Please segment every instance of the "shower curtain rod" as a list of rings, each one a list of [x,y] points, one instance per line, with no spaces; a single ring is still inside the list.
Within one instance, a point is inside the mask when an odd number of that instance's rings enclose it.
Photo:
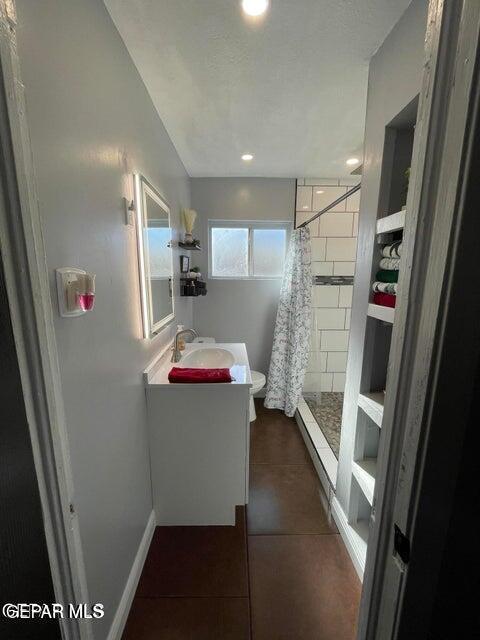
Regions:
[[[355,186],[337,199],[329,205],[317,213],[313,215],[310,219],[297,226],[296,229],[301,228],[309,224],[316,219],[333,208],[335,206],[343,201],[347,198],[352,195],[356,192],[361,188],[361,182]]]

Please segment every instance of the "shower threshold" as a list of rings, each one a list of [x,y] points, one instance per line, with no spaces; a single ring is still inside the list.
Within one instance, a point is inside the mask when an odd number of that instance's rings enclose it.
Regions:
[[[338,461],[340,442],[341,425],[343,402],[343,398],[344,394],[340,392],[323,392],[320,394],[304,394],[304,398],[327,441]]]
[[[335,490],[337,471],[343,401],[343,393],[335,392],[322,392],[320,399],[318,394],[305,394],[300,401],[296,415],[297,421],[314,464],[323,486],[328,495]]]

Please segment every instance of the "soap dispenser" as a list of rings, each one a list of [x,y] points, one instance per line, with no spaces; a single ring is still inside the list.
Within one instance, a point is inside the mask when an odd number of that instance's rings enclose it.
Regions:
[[[182,351],[185,350],[185,341],[183,337],[180,337],[177,342],[177,346],[178,350]],[[177,334],[181,331],[185,330],[184,329],[184,325],[183,324],[179,324],[178,326],[177,324]]]

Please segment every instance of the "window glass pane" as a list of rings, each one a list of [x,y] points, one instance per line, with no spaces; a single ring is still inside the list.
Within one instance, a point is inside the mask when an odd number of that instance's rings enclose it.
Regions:
[[[243,277],[248,276],[248,229],[240,228],[224,228],[214,227],[211,232],[212,252],[211,260],[212,268],[212,276],[221,277]]]
[[[253,275],[259,277],[268,277],[281,276],[283,273],[286,245],[286,229],[253,229]]]

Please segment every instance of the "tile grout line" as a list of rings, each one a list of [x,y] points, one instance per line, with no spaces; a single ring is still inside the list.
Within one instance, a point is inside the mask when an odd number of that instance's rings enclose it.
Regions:
[[[249,533],[247,537],[278,537],[295,536],[299,537],[304,536],[338,536],[341,534],[338,532],[310,533],[269,533]]]
[[[253,632],[252,609],[251,587],[250,578],[250,566],[249,555],[248,536],[249,538],[248,529],[248,503],[245,507],[244,534],[245,539],[246,555],[247,582],[248,604],[249,620],[249,624],[250,640],[253,640]],[[249,491],[250,493],[250,486]]]
[[[300,463],[281,463],[259,462],[252,462],[250,466],[250,467],[264,465],[275,466],[286,467],[290,467],[294,466],[297,467],[310,466],[310,462]]]
[[[135,599],[150,600],[173,599],[204,599],[219,600],[224,599],[229,600],[233,599],[240,600],[249,600],[249,596],[219,595],[171,595],[167,595],[149,596],[150,595],[135,596]]]

